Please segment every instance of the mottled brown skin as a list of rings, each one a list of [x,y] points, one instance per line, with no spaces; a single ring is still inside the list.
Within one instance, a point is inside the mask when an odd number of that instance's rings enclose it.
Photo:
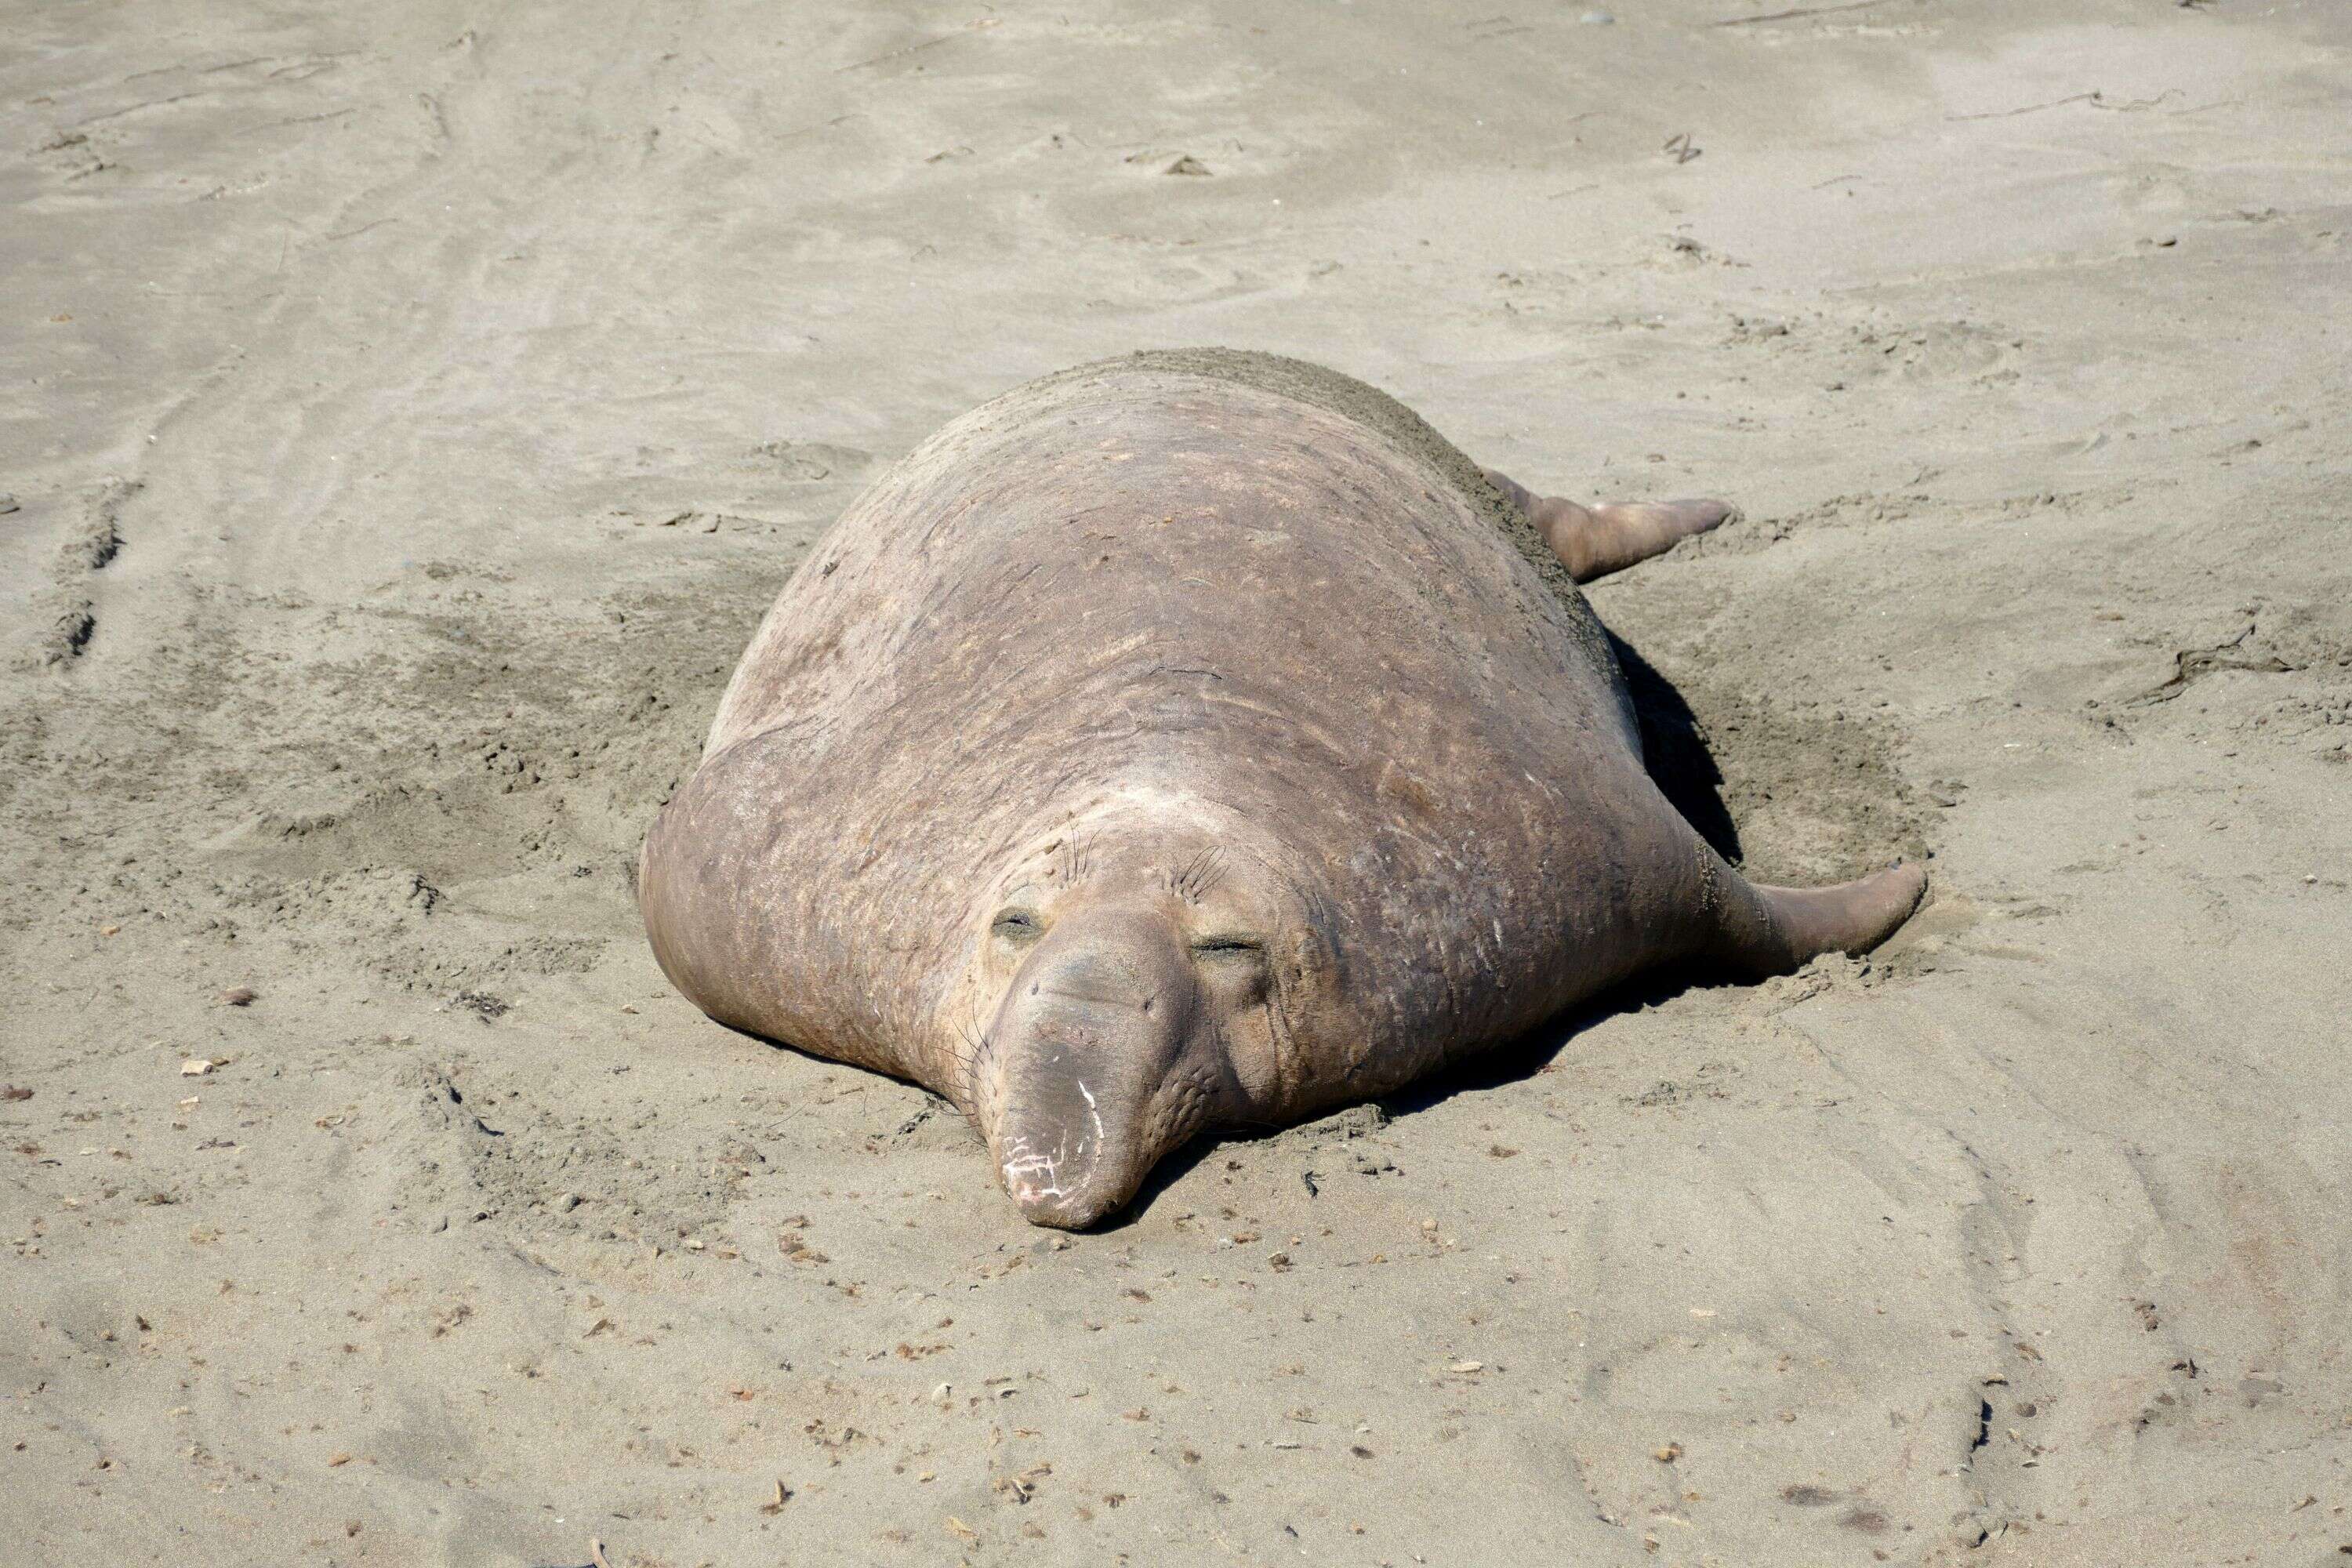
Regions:
[[[1080,1227],[1124,1205],[1159,1159],[1205,1129],[1277,1124],[1388,1091],[1532,1027],[1647,965],[1696,957],[1753,976],[1879,941],[1908,914],[1925,884],[1912,867],[1811,892],[1750,886],[1699,838],[1653,785],[1614,655],[1559,562],[1591,575],[1721,521],[1714,502],[1585,511],[1488,479],[1396,403],[1297,361],[1208,352],[1111,361],[1029,384],[947,426],[857,500],[788,584],[733,677],[698,768],[658,816],[644,853],[641,901],[657,959],[681,991],[723,1024],[925,1084],[965,1110],[1027,1218]]]

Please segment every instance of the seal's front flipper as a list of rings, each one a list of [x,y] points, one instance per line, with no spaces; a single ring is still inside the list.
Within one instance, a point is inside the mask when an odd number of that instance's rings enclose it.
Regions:
[[[1735,508],[1713,500],[1611,503],[1588,508],[1564,499],[1538,497],[1496,470],[1485,470],[1488,481],[1533,521],[1579,584],[1623,569],[1667,550],[1685,538],[1711,530],[1735,515]]]
[[[1710,868],[1711,903],[1717,917],[1709,954],[1738,971],[1759,977],[1792,971],[1820,953],[1835,951],[1859,954],[1879,944],[1909,917],[1925,893],[1927,879],[1919,866],[1900,863],[1852,881],[1819,889],[1782,888],[1749,883],[1718,861]]]

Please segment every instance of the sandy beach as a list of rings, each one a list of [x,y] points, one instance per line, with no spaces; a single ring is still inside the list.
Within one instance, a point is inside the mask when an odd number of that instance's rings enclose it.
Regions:
[[[1059,1563],[2324,1564],[2352,1543],[2352,10],[2326,0],[1957,0],[999,5],[157,5],[0,4],[0,1561],[35,1565]],[[666,985],[637,921],[632,867],[759,616],[845,502],[941,422],[1036,374],[1132,348],[1261,348],[1323,362],[1396,394],[1479,461],[1573,498],[1727,497],[1741,519],[1592,588],[1591,602],[1690,717],[1659,742],[1687,799],[1759,879],[1818,882],[1924,856],[1932,900],[1885,949],[1772,981],[1636,987],[1472,1074],[1279,1134],[1194,1146],[1113,1226],[1067,1238],[1024,1226],[955,1110],[919,1089],[728,1032]]]

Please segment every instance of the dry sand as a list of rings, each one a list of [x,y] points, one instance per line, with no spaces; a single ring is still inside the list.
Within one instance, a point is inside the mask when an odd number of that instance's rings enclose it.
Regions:
[[[1770,19],[1774,0],[1404,5],[952,6],[111,5],[15,0],[0,16],[0,1556],[12,1563],[2323,1563],[2352,1545],[2352,1057],[2347,1050],[2352,634],[2350,12],[2306,4],[1867,0]],[[846,496],[943,419],[1036,373],[1136,346],[1221,342],[1318,358],[1394,391],[1479,459],[1572,496],[1728,495],[1748,519],[1597,589],[1597,608],[1687,700],[1752,870],[1842,876],[1890,847],[1932,853],[1937,900],[1885,952],[1769,984],[1633,995],[1491,1072],[1388,1110],[1200,1152],[1119,1228],[1063,1243],[1021,1226],[960,1121],[919,1091],[722,1032],[666,990],[636,927],[628,867],[759,613]]]

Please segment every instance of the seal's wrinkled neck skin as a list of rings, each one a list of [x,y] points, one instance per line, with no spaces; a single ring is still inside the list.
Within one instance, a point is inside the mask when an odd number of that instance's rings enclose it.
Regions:
[[[1099,821],[1049,837],[985,899],[965,998],[961,1095],[1007,1191],[1033,1224],[1080,1229],[1124,1207],[1158,1161],[1208,1127],[1263,1117],[1279,1098],[1291,1024],[1318,966],[1300,961],[1303,922],[1270,860],[1198,823]]]

